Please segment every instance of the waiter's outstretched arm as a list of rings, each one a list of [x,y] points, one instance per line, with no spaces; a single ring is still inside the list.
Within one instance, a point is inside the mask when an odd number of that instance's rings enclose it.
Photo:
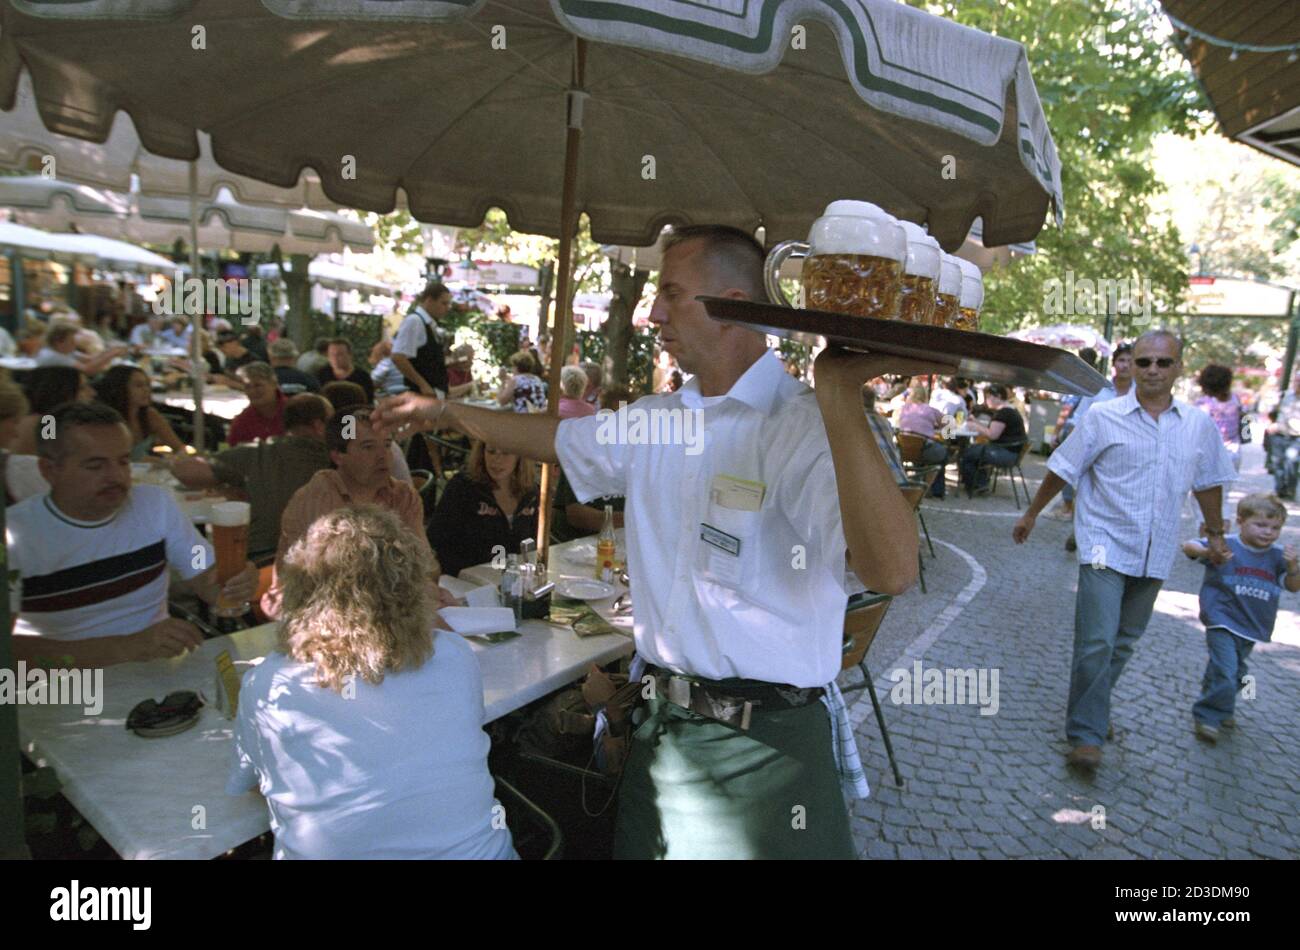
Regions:
[[[918,572],[917,557],[919,542],[916,521],[874,439],[864,413],[861,396],[864,381],[888,373],[911,375],[953,372],[953,367],[927,364],[883,355],[864,354],[829,348],[820,353],[815,365],[816,394],[829,440],[836,477],[843,529],[854,574],[871,590],[887,594],[901,594],[915,582]]]
[[[372,422],[383,431],[400,436],[412,431],[421,431],[437,428],[454,428],[501,451],[549,463],[556,463],[555,439],[560,419],[548,414],[526,414],[480,408],[411,393],[407,393],[381,401],[372,415]]]

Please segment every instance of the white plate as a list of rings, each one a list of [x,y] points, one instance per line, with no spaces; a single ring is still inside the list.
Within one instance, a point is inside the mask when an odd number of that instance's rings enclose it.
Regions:
[[[612,585],[596,579],[581,579],[570,578],[559,580],[556,584],[556,590],[561,596],[566,598],[587,601],[603,599],[614,595],[617,589]]]

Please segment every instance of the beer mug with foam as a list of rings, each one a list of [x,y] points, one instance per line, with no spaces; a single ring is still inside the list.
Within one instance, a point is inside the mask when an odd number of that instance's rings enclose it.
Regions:
[[[803,258],[802,277],[804,304],[806,308],[866,317],[892,318],[896,315],[907,250],[906,235],[896,219],[874,204],[860,201],[842,200],[830,203],[823,216],[814,221],[807,242],[785,241],[773,248],[765,262],[765,283],[771,301],[791,306],[780,289],[778,276],[782,266],[789,257]]]
[[[956,329],[975,331],[979,329],[978,315],[983,303],[984,293],[981,270],[976,264],[958,258],[958,263],[962,272],[962,283],[959,298],[959,308]]]
[[[899,221],[907,237],[907,255],[899,294],[898,319],[904,322],[926,325],[931,324],[936,303],[937,286],[940,275],[942,252],[938,242],[919,226],[909,221]]]
[[[935,309],[931,325],[956,329],[959,318],[959,310],[962,281],[962,272],[959,259],[946,253],[942,253],[939,280],[937,289]]]
[[[217,582],[223,586],[244,569],[247,562],[248,537],[251,511],[250,505],[245,502],[224,502],[213,505],[210,522],[213,546],[216,554]],[[218,617],[239,617],[247,613],[251,606],[248,602],[231,604],[221,597],[213,612]]]

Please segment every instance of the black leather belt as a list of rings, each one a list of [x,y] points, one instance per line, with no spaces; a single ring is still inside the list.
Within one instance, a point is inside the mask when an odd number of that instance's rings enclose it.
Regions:
[[[799,708],[820,700],[824,692],[822,688],[801,688],[788,685],[746,680],[716,683],[648,664],[646,672],[655,678],[657,695],[669,702],[703,716],[748,731],[754,711],[765,712]]]

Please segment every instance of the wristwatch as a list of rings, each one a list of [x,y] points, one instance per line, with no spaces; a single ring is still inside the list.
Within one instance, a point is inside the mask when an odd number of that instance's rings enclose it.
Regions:
[[[1206,528],[1205,531],[1207,537],[1225,537],[1225,529],[1214,529]]]

